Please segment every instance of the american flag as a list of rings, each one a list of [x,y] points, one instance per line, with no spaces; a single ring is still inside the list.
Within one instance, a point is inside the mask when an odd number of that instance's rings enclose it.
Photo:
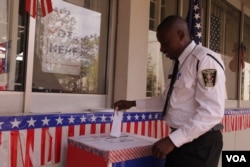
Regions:
[[[34,18],[36,17],[37,9],[37,0],[26,0],[26,11]],[[48,14],[53,11],[52,4],[52,0],[41,0],[41,6],[42,12],[42,16],[46,16]]]
[[[112,126],[113,116],[113,112],[100,112],[96,113],[85,113],[63,114],[30,115],[10,116],[0,116],[0,157],[1,167],[27,167],[44,166],[52,164],[62,164],[65,162],[68,137],[92,134],[97,134],[110,133]],[[122,132],[130,133],[157,138],[161,138],[169,134],[169,130],[165,123],[165,121],[161,120],[161,112],[128,112],[123,114],[122,127]]]
[[[202,36],[201,17],[201,13],[200,4],[198,0],[189,0],[189,9],[187,17],[187,21],[190,35],[192,40],[194,40],[197,44],[202,45]]]

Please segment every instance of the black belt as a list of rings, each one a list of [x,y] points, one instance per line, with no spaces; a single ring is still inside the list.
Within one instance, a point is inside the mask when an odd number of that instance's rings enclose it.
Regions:
[[[220,124],[215,125],[214,127],[209,130],[210,131],[215,131],[222,130],[224,128],[223,124],[220,123]],[[172,133],[173,132],[178,129],[176,128],[174,128],[170,127]]]
[[[208,130],[211,131],[215,131],[222,130],[224,128],[223,124],[220,123],[220,124],[215,125],[212,129]]]

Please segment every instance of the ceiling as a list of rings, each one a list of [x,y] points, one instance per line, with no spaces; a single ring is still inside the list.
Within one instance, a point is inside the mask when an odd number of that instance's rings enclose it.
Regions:
[[[250,10],[250,0],[240,0],[240,2],[244,3],[244,5],[248,7]]]

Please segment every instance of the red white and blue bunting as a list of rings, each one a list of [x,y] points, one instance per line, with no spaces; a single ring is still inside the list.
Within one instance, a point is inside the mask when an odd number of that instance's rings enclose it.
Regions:
[[[65,162],[68,137],[89,134],[94,134],[109,133],[111,129],[113,117],[113,113],[107,112],[100,112],[98,113],[86,113],[64,114],[60,113],[56,114],[29,115],[9,116],[0,116],[0,157],[1,167],[14,167],[21,166],[26,167],[45,166],[49,164],[56,164]],[[161,120],[161,112],[128,112],[123,115],[122,131],[135,134],[157,138],[161,138],[169,134],[169,130],[164,121]],[[250,109],[226,109],[225,116],[222,121],[224,125],[224,133],[243,130],[250,128]]]
[[[67,141],[68,137],[89,134],[93,134],[110,133],[112,120],[113,120],[113,113],[105,113],[100,113],[60,114],[34,115],[10,116],[4,116],[0,117],[0,162],[3,162],[0,167],[17,167],[17,164],[26,167],[42,166],[52,164],[57,164],[65,161]],[[160,113],[156,112],[145,113],[125,113],[123,118],[122,131],[150,137],[159,138],[168,134],[168,129],[164,121],[160,120]]]

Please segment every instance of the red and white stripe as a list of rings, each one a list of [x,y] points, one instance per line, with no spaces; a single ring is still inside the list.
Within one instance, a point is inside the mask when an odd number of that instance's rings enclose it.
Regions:
[[[132,133],[134,134],[151,137],[156,138],[161,138],[167,136],[169,133],[169,129],[166,124],[165,121],[159,120],[151,120],[153,121],[149,121],[131,122],[124,122],[122,125],[122,132]]]
[[[250,114],[244,114],[240,115],[227,115],[223,118],[222,122],[224,126],[223,132],[227,132],[238,131],[250,128]]]
[[[53,11],[52,5],[52,1],[50,0],[41,0],[42,15],[42,16],[46,16],[48,14]]]
[[[34,18],[36,17],[37,4],[37,0],[26,0],[26,10],[30,15],[31,16]]]
[[[109,162],[115,163],[116,162],[122,162],[127,160],[136,159],[143,157],[149,156],[153,154],[152,153],[151,150],[152,146],[141,146],[143,147],[132,148],[119,150],[115,150],[108,153],[105,157],[105,159]]]
[[[36,17],[37,11],[37,0],[26,0],[26,10],[30,15],[31,16],[34,18]],[[52,2],[52,0],[41,0],[41,6],[42,12],[42,16],[46,16],[48,14],[53,11]]]

